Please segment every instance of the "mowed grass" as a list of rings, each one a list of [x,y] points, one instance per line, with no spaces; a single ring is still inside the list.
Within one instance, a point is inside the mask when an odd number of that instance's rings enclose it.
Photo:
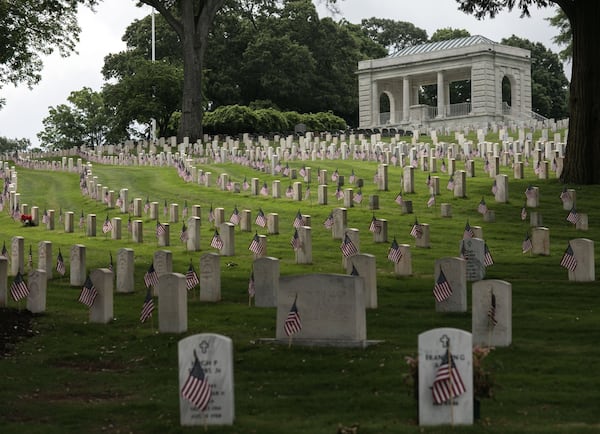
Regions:
[[[348,209],[348,226],[361,229],[360,251],[377,256],[379,308],[367,311],[367,338],[385,342],[365,349],[311,348],[268,345],[258,340],[275,337],[275,309],[248,307],[247,287],[253,258],[247,248],[255,232],[236,231],[236,256],[222,258],[222,302],[199,303],[197,288],[189,294],[188,332],[182,335],[157,334],[157,322],[140,324],[139,315],[145,292],[143,277],[157,248],[154,222],[144,215],[144,244],[132,244],[126,226],[128,216],[80,195],[78,174],[17,169],[22,203],[75,213],[77,225],[81,211],[98,215],[98,236],[86,237],[83,229],[67,235],[58,221],[54,232],[41,227],[24,228],[5,213],[0,214],[0,240],[9,244],[14,235],[24,236],[26,252],[31,244],[37,264],[37,242],[51,240],[55,258],[60,247],[69,269],[69,251],[72,244],[86,244],[88,269],[105,267],[120,248],[129,247],[135,250],[136,293],[114,295],[114,320],[108,325],[88,324],[88,310],[76,300],[81,290],[55,274],[48,286],[47,312],[34,318],[33,336],[18,343],[11,355],[0,360],[2,374],[0,425],[2,433],[127,432],[192,432],[203,430],[180,427],[177,367],[177,341],[187,335],[208,332],[230,336],[234,341],[235,423],[232,427],[208,427],[210,433],[335,433],[338,425],[360,424],[359,434],[428,432],[553,433],[591,433],[600,431],[600,377],[594,372],[600,356],[599,344],[598,283],[569,283],[566,270],[558,265],[569,239],[582,237],[598,240],[600,186],[568,186],[577,190],[577,210],[589,215],[590,231],[580,233],[568,222],[559,197],[563,187],[556,179],[536,180],[531,166],[526,168],[526,180],[514,180],[509,166],[500,170],[510,178],[510,202],[496,205],[491,194],[492,179],[483,172],[483,161],[477,160],[476,177],[467,179],[467,199],[457,199],[445,188],[449,176],[439,172],[441,193],[434,208],[427,208],[427,172],[415,171],[416,193],[403,196],[413,202],[415,214],[403,216],[394,200],[400,189],[401,168],[389,167],[389,191],[376,191],[373,181],[375,162],[325,161],[290,162],[290,168],[312,167],[311,199],[300,201],[226,192],[182,182],[173,168],[93,166],[93,175],[112,190],[129,188],[129,197],[159,202],[160,221],[169,221],[162,214],[163,202],[202,206],[201,252],[187,252],[178,240],[182,222],[170,224],[174,271],[184,272],[192,259],[197,271],[200,255],[213,250],[209,245],[214,230],[207,220],[209,207],[224,207],[227,220],[234,208],[252,210],[252,222],[259,210],[279,213],[280,235],[268,235],[268,255],[279,258],[282,275],[322,272],[343,273],[339,243],[322,224],[333,208],[342,205],[333,196],[335,189],[330,181],[327,206],[317,205],[316,169],[337,170],[348,178],[352,169],[365,181],[363,204]],[[432,295],[434,259],[457,255],[466,221],[480,226],[496,263],[487,270],[487,278],[507,280],[513,287],[513,345],[493,350],[486,362],[493,371],[497,385],[495,399],[482,401],[482,419],[471,427],[418,427],[417,405],[402,378],[408,371],[403,357],[417,353],[417,334],[435,327],[471,328],[471,314],[436,314]],[[529,183],[540,187],[543,222],[550,230],[550,257],[523,255],[520,247],[529,224],[519,218]],[[368,229],[372,216],[388,219],[389,237],[412,246],[413,277],[396,277],[386,256],[389,244],[375,244]],[[296,212],[312,215],[313,265],[296,265],[290,242]],[[290,181],[231,164],[198,166],[214,174],[227,173],[237,182],[256,177],[269,186],[274,179],[281,179],[284,192]],[[431,226],[431,249],[417,249],[408,232],[416,219]],[[123,218],[123,240],[112,240],[100,232],[105,216]],[[496,215],[496,223],[484,223],[475,208],[483,196]],[[381,210],[369,211],[368,196],[378,193]],[[440,203],[451,203],[453,218],[440,217]],[[253,225],[259,234],[267,232]]]

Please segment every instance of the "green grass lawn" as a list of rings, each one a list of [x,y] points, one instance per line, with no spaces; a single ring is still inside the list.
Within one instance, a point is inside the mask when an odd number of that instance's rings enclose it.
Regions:
[[[88,238],[82,229],[67,235],[59,223],[53,232],[42,227],[24,228],[5,213],[0,213],[0,243],[18,235],[25,237],[26,252],[31,244],[36,261],[38,241],[52,240],[54,256],[61,250],[66,261],[72,244],[86,244],[88,269],[104,267],[121,247],[135,249],[136,293],[114,295],[114,320],[108,325],[88,324],[88,310],[76,300],[81,288],[69,286],[69,279],[56,276],[48,283],[47,312],[32,319],[32,336],[17,343],[10,354],[0,359],[1,433],[99,433],[196,432],[204,429],[179,427],[177,356],[177,340],[196,333],[217,333],[231,337],[234,343],[235,425],[228,427],[208,427],[208,432],[273,434],[286,433],[334,434],[338,425],[360,424],[359,434],[427,432],[552,433],[591,433],[600,431],[600,378],[595,369],[600,356],[600,315],[598,311],[598,283],[571,283],[559,263],[569,239],[582,237],[599,240],[600,186],[568,186],[577,190],[577,211],[589,214],[590,230],[582,233],[568,223],[559,196],[563,186],[556,179],[536,180],[531,166],[526,168],[526,180],[514,180],[509,166],[500,170],[510,177],[510,202],[496,205],[491,192],[492,180],[483,171],[483,161],[477,160],[476,177],[467,179],[467,198],[455,199],[445,187],[449,176],[440,173],[441,193],[434,208],[427,208],[427,173],[415,170],[416,193],[403,196],[413,201],[414,215],[403,215],[394,200],[400,189],[401,167],[389,167],[389,191],[376,191],[373,179],[377,163],[349,161],[309,161],[315,179],[317,167],[348,176],[352,170],[365,181],[363,204],[348,210],[348,226],[361,229],[360,250],[377,256],[379,308],[367,311],[367,337],[385,342],[365,349],[287,347],[260,343],[259,339],[275,337],[275,308],[248,307],[247,288],[253,259],[248,246],[255,232],[235,232],[236,256],[221,260],[235,262],[237,267],[222,267],[222,302],[199,303],[197,287],[188,297],[188,332],[182,335],[158,334],[156,314],[153,325],[138,320],[145,293],[143,277],[157,248],[154,222],[144,216],[144,244],[131,244],[126,227],[127,215],[81,195],[78,174],[18,169],[20,201],[44,209],[71,211],[98,214],[98,237]],[[471,313],[436,314],[432,291],[435,259],[459,254],[459,244],[466,221],[480,226],[496,263],[487,270],[487,278],[510,281],[513,291],[513,345],[495,349],[486,360],[496,380],[495,398],[482,401],[481,419],[471,427],[418,427],[416,403],[402,376],[409,372],[403,357],[417,354],[417,334],[435,327],[471,328]],[[339,244],[321,224],[338,205],[330,182],[328,206],[317,205],[316,181],[309,202],[225,192],[182,182],[174,168],[121,167],[93,164],[93,175],[112,190],[129,188],[129,199],[139,197],[159,202],[161,222],[163,202],[202,206],[201,252],[187,252],[179,241],[180,222],[170,226],[174,271],[185,272],[191,258],[197,269],[200,255],[213,250],[209,245],[213,230],[207,220],[209,207],[224,207],[227,220],[235,207],[252,210],[252,222],[258,210],[279,213],[280,235],[268,235],[268,255],[279,258],[282,275],[322,272],[343,273]],[[550,256],[523,255],[520,247],[530,222],[519,219],[528,184],[540,187],[540,211],[551,237]],[[412,245],[413,277],[396,277],[386,256],[389,244],[375,244],[367,228],[373,215],[388,220],[388,236]],[[313,265],[296,265],[289,241],[293,233],[292,222],[298,210],[312,217]],[[256,177],[270,185],[274,177],[247,168],[228,164],[201,166],[197,168],[230,175],[235,182]],[[408,232],[415,219],[430,225],[431,249],[417,249]],[[123,240],[112,240],[101,233],[100,227],[106,215],[123,218]],[[496,223],[484,223],[476,208],[483,195],[496,214]],[[381,210],[369,211],[367,196],[378,193]],[[440,217],[440,203],[451,203],[453,218]],[[302,162],[290,162],[290,167],[301,168]],[[282,177],[284,192],[290,182]]]

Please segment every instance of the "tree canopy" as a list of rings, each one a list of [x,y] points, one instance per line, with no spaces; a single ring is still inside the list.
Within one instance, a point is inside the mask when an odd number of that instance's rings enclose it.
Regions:
[[[57,49],[62,56],[67,56],[74,51],[79,38],[80,28],[77,22],[77,10],[82,5],[93,7],[98,0],[20,0],[18,1],[0,1],[0,71],[0,88],[3,84],[10,83],[14,84],[25,83],[30,86],[36,84],[41,78],[42,61],[41,56],[51,54]]]
[[[104,104],[102,94],[86,87],[78,91],[71,92],[68,98],[69,104],[61,104],[55,107],[50,107],[48,116],[43,120],[44,130],[37,135],[42,145],[48,149],[68,149],[80,145],[95,146],[106,143],[106,137],[109,130],[110,120],[110,115]]]
[[[554,3],[561,8],[569,22],[572,34],[572,70],[569,97],[569,126],[564,166],[560,179],[565,183],[588,184],[600,184],[600,122],[600,107],[597,102],[600,98],[600,80],[597,74],[600,63],[600,45],[596,43],[597,27],[597,19],[600,14],[600,2],[583,0],[505,0],[497,0],[492,2],[485,0],[457,0],[460,9],[481,18],[487,15],[493,17],[504,8],[513,9],[516,5],[525,16],[529,16],[529,6],[546,7]]]
[[[541,43],[534,43],[528,40],[513,35],[509,38],[502,39],[501,43],[507,45],[518,47],[529,50],[531,54],[532,68],[531,66],[532,82],[532,110],[548,118],[563,119],[568,116],[568,87],[569,83],[564,73],[562,64],[557,54],[553,53]]]

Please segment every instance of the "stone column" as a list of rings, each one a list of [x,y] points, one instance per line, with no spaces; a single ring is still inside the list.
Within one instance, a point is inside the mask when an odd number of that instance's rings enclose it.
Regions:
[[[437,118],[445,118],[445,104],[444,79],[444,75],[443,71],[437,71],[437,110],[438,108]]]
[[[403,122],[409,122],[410,106],[410,79],[406,75],[403,79],[403,98],[402,111],[403,109],[402,118]]]

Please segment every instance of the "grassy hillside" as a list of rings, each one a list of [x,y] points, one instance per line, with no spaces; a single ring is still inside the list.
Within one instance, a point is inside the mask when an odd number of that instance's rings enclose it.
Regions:
[[[526,180],[513,180],[511,167],[501,168],[510,177],[510,203],[496,204],[491,193],[492,180],[483,171],[483,161],[477,160],[476,177],[467,179],[467,199],[457,199],[445,188],[449,177],[439,172],[441,193],[434,208],[428,208],[427,172],[416,171],[416,193],[403,196],[413,201],[414,215],[402,215],[394,200],[400,189],[401,168],[389,167],[390,191],[377,192],[373,180],[377,163],[349,161],[310,161],[315,181],[318,167],[348,176],[352,170],[365,181],[363,203],[348,210],[348,226],[361,229],[361,251],[377,256],[379,309],[367,311],[367,337],[385,342],[365,349],[291,348],[257,342],[275,336],[275,308],[248,308],[247,287],[253,257],[247,248],[255,232],[245,233],[236,228],[236,255],[221,262],[235,262],[236,267],[222,267],[222,303],[199,303],[197,287],[188,300],[189,314],[188,335],[209,331],[233,338],[236,421],[233,427],[208,427],[213,433],[335,433],[338,424],[360,424],[359,434],[423,432],[444,433],[449,427],[421,428],[416,425],[417,405],[402,378],[408,371],[404,358],[417,352],[417,334],[434,327],[471,328],[471,314],[435,314],[432,292],[434,263],[437,258],[457,255],[466,221],[480,226],[496,263],[487,270],[487,278],[509,280],[513,289],[513,344],[508,348],[496,348],[486,360],[497,384],[495,399],[482,401],[482,419],[472,427],[454,427],[453,432],[528,433],[591,433],[600,430],[598,411],[600,380],[594,369],[600,356],[597,302],[598,283],[571,283],[559,263],[569,239],[582,237],[599,240],[599,186],[568,186],[577,190],[577,209],[589,215],[590,231],[580,233],[567,220],[559,198],[563,186],[555,179],[536,181],[531,167],[526,168]],[[79,243],[87,246],[88,269],[108,266],[109,255],[126,246],[135,249],[136,294],[115,294],[113,322],[107,325],[88,324],[88,310],[77,301],[80,289],[69,286],[68,278],[55,277],[49,282],[47,312],[33,317],[30,338],[20,341],[0,362],[2,373],[0,426],[3,433],[126,432],[189,432],[179,426],[176,344],[183,336],[156,333],[157,324],[139,324],[139,314],[145,293],[143,276],[157,247],[153,221],[144,216],[145,243],[132,245],[126,229],[127,216],[81,195],[78,174],[17,169],[22,203],[57,210],[98,214],[98,237],[90,238],[81,230],[66,235],[59,223],[53,232],[42,227],[24,228],[5,213],[0,213],[0,240],[8,244],[14,235],[24,236],[26,251],[32,244],[35,262],[38,241],[52,240],[55,257],[60,247],[68,263],[69,246]],[[161,222],[163,202],[202,206],[201,252],[187,252],[178,239],[181,222],[170,226],[174,271],[185,272],[191,258],[197,268],[200,255],[208,251],[213,229],[207,219],[209,207],[224,207],[227,219],[235,207],[252,210],[253,222],[258,210],[279,213],[280,235],[268,235],[268,255],[279,258],[282,275],[319,272],[343,273],[339,243],[322,224],[334,207],[340,206],[330,182],[328,206],[317,205],[317,183],[313,180],[311,200],[302,202],[226,192],[182,182],[174,168],[121,167],[93,164],[93,174],[113,191],[128,187],[130,197],[159,202]],[[539,211],[550,230],[550,257],[522,255],[521,244],[530,222],[519,219],[528,184],[539,186],[541,195]],[[412,245],[413,277],[396,277],[386,256],[390,244],[375,244],[368,229],[372,215],[389,220],[389,237]],[[296,265],[290,243],[293,219],[298,210],[312,217],[313,265]],[[270,185],[274,177],[238,165],[197,166],[214,174],[227,173],[236,181],[256,177]],[[430,225],[431,249],[417,249],[408,232],[415,219]],[[103,236],[100,229],[106,215],[123,218],[123,240]],[[484,223],[476,208],[482,197],[496,213],[496,223]],[[368,210],[368,195],[379,194],[381,210]],[[453,218],[440,217],[440,203],[451,203]],[[284,192],[290,181],[281,177]],[[289,165],[300,169],[301,161]]]

